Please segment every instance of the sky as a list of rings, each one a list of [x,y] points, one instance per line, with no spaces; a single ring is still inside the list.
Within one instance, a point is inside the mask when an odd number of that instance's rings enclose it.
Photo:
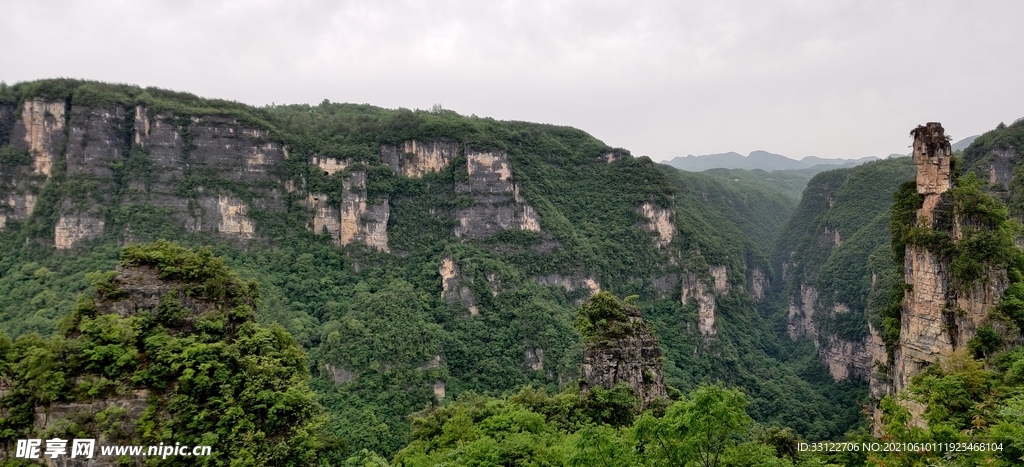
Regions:
[[[909,130],[928,121],[940,121],[955,141],[1024,116],[1024,1],[843,1],[574,1],[382,1],[256,0],[215,2],[188,0],[148,1],[71,1],[5,0],[0,7],[0,28],[5,38],[0,49],[0,79],[9,84],[42,78],[69,77],[166,88],[257,105],[330,101],[425,109],[437,104],[461,114],[565,125],[582,129],[610,145],[661,161],[684,155],[764,150],[798,159],[807,156],[846,158],[909,152]]]

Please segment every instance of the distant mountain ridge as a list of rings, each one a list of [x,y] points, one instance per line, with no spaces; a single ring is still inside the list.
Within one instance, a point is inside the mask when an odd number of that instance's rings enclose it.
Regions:
[[[870,156],[854,159],[827,159],[814,156],[808,156],[798,160],[760,150],[756,150],[745,156],[735,152],[694,156],[676,157],[665,163],[682,170],[693,171],[702,171],[714,168],[741,169],[759,169],[769,171],[803,169],[821,165],[840,167],[848,167],[879,159],[878,157]]]

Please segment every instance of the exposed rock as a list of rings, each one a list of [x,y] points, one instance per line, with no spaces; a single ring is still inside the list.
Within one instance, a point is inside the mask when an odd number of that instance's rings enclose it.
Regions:
[[[717,295],[725,295],[729,293],[730,289],[730,284],[728,280],[727,268],[723,265],[717,266],[710,266],[709,271],[713,279],[714,288]]]
[[[677,291],[680,283],[680,279],[679,274],[671,273],[663,276],[651,276],[651,280],[655,293],[655,298],[658,299],[664,298]]]
[[[7,204],[9,209],[7,216],[13,219],[21,220],[26,219],[32,214],[36,203],[37,197],[33,194],[29,192],[10,194],[7,199]]]
[[[138,187],[147,202],[159,207],[170,208],[172,217],[192,231],[217,231],[230,238],[247,239],[255,235],[254,225],[247,215],[248,210],[254,208],[285,211],[281,181],[270,169],[284,161],[284,151],[278,143],[271,141],[268,130],[253,127],[226,116],[208,116],[183,119],[171,113],[153,113],[142,107],[137,106],[132,141],[145,148],[154,178],[149,187]],[[190,204],[188,199],[180,195],[181,180],[191,177],[201,177],[213,174],[230,182],[241,182],[250,187],[253,197],[244,203],[236,197],[223,191],[198,185],[192,195],[198,198],[198,203]],[[186,134],[191,145],[186,146]],[[125,202],[140,202],[131,198]],[[108,154],[108,160],[116,155]]]
[[[94,177],[94,180],[110,180],[113,174],[111,167],[113,163],[121,161],[127,154],[123,153],[132,141],[126,139],[130,135],[125,120],[125,109],[119,106],[103,107],[75,106],[71,110],[69,117],[69,129],[65,155],[68,177],[82,174]]]
[[[387,226],[390,213],[390,207],[387,199],[382,200],[375,204],[368,204],[366,186],[366,171],[355,171],[343,180],[343,193],[341,205],[340,239],[342,246],[355,242],[363,243],[370,247],[383,251],[389,251]]]
[[[344,171],[350,164],[349,161],[332,158],[320,157],[314,157],[310,160],[312,164],[317,166],[328,175],[332,175],[338,172]]]
[[[819,237],[819,245],[820,245],[826,248],[830,248],[834,246],[840,246],[842,243],[842,239],[837,228],[830,227],[826,226]]]
[[[83,402],[53,402],[44,407],[39,406],[35,408],[32,430],[36,433],[44,433],[65,430],[68,422],[91,420],[99,413],[111,414],[105,421],[109,428],[90,433],[89,438],[95,439],[96,446],[124,444],[135,430],[137,421],[142,419],[147,408],[150,391],[145,389],[134,389],[115,396]],[[98,447],[92,460],[74,459],[64,456],[53,458],[44,455],[36,461],[48,467],[111,467],[125,465],[116,458],[99,456]],[[72,447],[68,444],[68,454]]]
[[[458,154],[458,144],[452,141],[440,141],[420,142],[412,140],[404,142],[402,146],[382,145],[381,150],[381,158],[385,164],[389,165],[398,174],[407,177],[421,177],[427,173],[440,171],[450,163]]]
[[[701,334],[705,337],[710,337],[716,335],[715,322],[715,296],[709,289],[706,283],[700,279],[697,275],[690,273],[686,278],[682,287],[682,302],[685,306],[691,298],[695,300],[698,310],[698,328]]]
[[[16,123],[13,129],[13,135],[12,142],[22,141],[33,157],[33,172],[47,177],[51,175],[53,163],[58,155],[59,147],[64,140],[65,108],[65,101],[50,101],[37,98],[24,101],[21,121]]]
[[[620,383],[626,383],[639,398],[644,408],[657,399],[664,399],[668,397],[661,365],[661,350],[658,342],[651,333],[646,323],[641,319],[637,310],[627,307],[630,314],[627,318],[630,330],[624,337],[612,339],[599,339],[588,343],[583,355],[582,374],[580,385],[581,392],[585,394],[595,387],[610,389]]]
[[[476,239],[486,238],[506,229],[515,229],[533,231],[540,231],[540,221],[534,209],[527,204],[520,194],[518,185],[512,180],[511,166],[506,154],[500,151],[482,152],[467,149],[467,181],[456,182],[456,193],[469,196],[474,200],[474,205],[457,210],[455,217],[458,223],[454,230],[455,236]]]
[[[989,168],[989,185],[1002,184],[1004,188],[1009,186],[1013,173],[1013,161],[1017,156],[1017,152],[1011,148],[1003,148],[993,150],[994,157],[991,160]]]
[[[442,356],[439,354],[434,354],[428,362],[417,368],[420,370],[426,370],[438,368],[442,366]]]
[[[788,310],[787,325],[787,332],[792,340],[801,337],[808,337],[813,340],[817,341],[818,334],[817,327],[813,321],[814,307],[818,299],[818,293],[815,287],[805,283],[801,283],[800,290],[800,294],[796,302],[791,296]]]
[[[599,284],[593,278],[585,277],[568,277],[557,274],[549,274],[551,275],[541,276],[536,278],[537,282],[544,286],[555,287],[560,287],[564,289],[568,292],[572,292],[578,290],[588,290],[591,296],[601,291]]]
[[[308,195],[307,204],[314,212],[312,227],[312,231],[317,234],[325,232],[333,239],[337,242],[340,242],[340,213],[338,208],[331,206],[328,202],[328,195],[316,193],[312,193]]]
[[[543,361],[544,357],[544,350],[541,348],[528,347],[525,352],[525,356],[524,358],[527,365],[534,371],[543,371],[544,367]]]
[[[252,223],[246,216],[247,207],[241,200],[228,196],[219,196],[217,202],[220,215],[220,221],[218,225],[218,231],[222,233],[232,234],[242,237],[251,237],[254,233],[254,227]]]
[[[354,372],[346,369],[338,365],[334,365],[330,363],[324,363],[324,374],[336,385],[341,385],[354,380],[356,376]]]
[[[958,291],[951,287],[949,259],[944,252],[933,252],[923,245],[906,245],[904,256],[904,280],[909,285],[901,303],[901,327],[899,341],[893,354],[891,370],[891,383],[875,377],[871,382],[873,396],[893,394],[907,389],[912,379],[929,365],[965,346],[1002,296],[1008,285],[1005,269],[988,269],[985,279],[967,290]],[[944,131],[939,123],[929,123],[914,130],[913,159],[917,167],[917,191],[924,195],[923,207],[917,212],[918,219],[927,218],[931,227],[957,241],[961,232],[960,219],[954,219],[952,225],[941,225],[936,222],[939,207],[948,208],[941,195],[950,189],[952,183],[949,166],[950,146],[944,135]],[[918,426],[924,423],[920,416],[925,408],[920,403],[908,404]],[[883,389],[876,393],[877,386]]]
[[[73,247],[77,242],[98,237],[102,235],[104,226],[104,220],[100,218],[94,217],[88,214],[83,213],[81,214],[74,214],[62,215],[59,219],[55,227],[55,245],[57,249],[68,249]]]
[[[750,288],[749,295],[751,299],[756,302],[762,300],[764,297],[764,292],[770,288],[769,280],[761,268],[755,267],[749,269],[750,273],[749,284],[750,282]]]
[[[445,398],[446,392],[445,383],[442,381],[436,381],[433,383],[432,390],[437,401],[441,401]]]
[[[472,279],[462,275],[455,261],[450,257],[446,257],[442,259],[439,269],[439,273],[442,279],[442,288],[441,297],[449,306],[453,306],[458,303],[468,308],[471,316],[479,315],[479,311],[477,298],[470,286]]]
[[[669,244],[672,240],[676,232],[673,209],[662,208],[651,203],[644,203],[640,209],[641,214],[648,220],[642,226],[645,230],[657,233],[657,238],[654,239],[655,245],[660,248]]]
[[[951,147],[949,142],[946,138],[941,124],[934,122],[930,122],[923,126],[919,126],[910,132],[914,137],[912,158],[917,168],[916,180],[918,193],[925,195],[923,207],[919,212],[919,218],[922,214],[933,220],[933,212],[941,194],[949,190],[951,185],[950,168]]]
[[[497,297],[501,289],[501,281],[495,272],[486,274],[486,278],[490,287],[490,290],[493,297]]]

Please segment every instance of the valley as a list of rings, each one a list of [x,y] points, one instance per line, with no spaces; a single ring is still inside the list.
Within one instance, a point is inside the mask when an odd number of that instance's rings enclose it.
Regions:
[[[689,173],[610,146],[575,128],[468,116],[440,108],[428,111],[332,103],[256,107],[154,88],[60,79],[0,86],[0,349],[0,431],[5,448],[26,437],[91,435],[136,444],[181,441],[214,444],[213,465],[624,465],[682,465],[712,451],[728,465],[908,465],[948,453],[798,453],[797,442],[892,439],[910,442],[981,440],[1004,443],[1004,451],[953,455],[956,465],[974,465],[982,459],[1009,466],[1024,454],[1021,396],[1024,275],[1020,222],[1024,213],[1020,148],[1024,147],[1024,122],[999,126],[955,153],[938,123],[913,130],[914,154],[811,173],[728,169]],[[686,434],[703,429],[717,434],[712,445]]]

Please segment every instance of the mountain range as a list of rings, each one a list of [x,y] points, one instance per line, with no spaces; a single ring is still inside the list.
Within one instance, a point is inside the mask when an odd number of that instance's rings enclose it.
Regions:
[[[1024,254],[1014,243],[1024,211],[1024,185],[1019,178],[1024,122],[998,126],[955,154],[940,124],[931,122],[913,130],[913,157],[845,160],[841,168],[819,158],[791,159],[761,151],[675,159],[764,163],[752,170],[722,168],[696,173],[631,155],[575,128],[465,116],[449,110],[417,111],[332,102],[258,107],[154,88],[61,79],[0,86],[0,310],[0,464],[10,466],[26,439],[95,438],[98,445],[212,445],[206,465],[628,465],[1014,465],[1024,454],[1024,338]],[[1000,444],[999,452],[797,452],[801,441],[895,442]],[[147,460],[106,457],[89,466],[142,465]],[[165,465],[193,465],[180,457]]]
[[[852,166],[879,159],[878,157],[870,156],[854,159],[827,159],[814,156],[808,156],[798,160],[792,159],[785,156],[760,150],[756,150],[745,156],[735,152],[703,155],[689,155],[685,157],[676,157],[665,163],[678,169],[697,172],[715,168],[740,169],[758,169],[767,171],[804,169],[819,166],[829,166],[833,168]]]

